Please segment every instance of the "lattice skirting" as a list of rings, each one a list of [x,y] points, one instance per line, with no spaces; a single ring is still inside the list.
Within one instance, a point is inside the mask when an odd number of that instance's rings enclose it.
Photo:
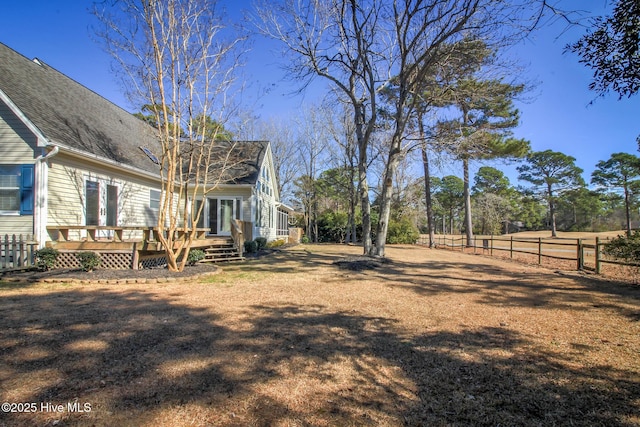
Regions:
[[[164,267],[167,265],[167,261],[165,255],[160,255],[154,254],[156,255],[150,255],[140,256],[138,263],[140,269],[146,269]]]
[[[132,269],[133,255],[131,252],[99,252],[95,251],[99,254],[101,261],[99,268],[108,269]],[[60,251],[55,268],[80,268],[81,266],[76,256],[78,252],[70,251]]]

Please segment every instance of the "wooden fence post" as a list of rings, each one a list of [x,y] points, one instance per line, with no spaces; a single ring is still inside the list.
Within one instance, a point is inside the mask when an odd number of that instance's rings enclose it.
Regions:
[[[600,260],[600,240],[598,236],[596,236],[595,245],[595,264],[596,274],[600,274],[601,265]]]
[[[510,258],[513,258],[513,235],[511,235],[510,238]]]
[[[14,233],[11,238],[11,243],[10,241],[12,252],[12,257],[13,267],[16,267],[17,253],[17,245],[16,236]]]
[[[577,257],[577,270],[579,271],[583,270],[584,264],[583,258],[584,256],[584,249],[582,243],[582,239],[578,238],[576,243]]]
[[[21,234],[17,235],[16,234],[10,235],[6,234],[0,237],[0,270],[15,268],[30,267],[35,265],[35,248],[36,244],[33,240],[33,236],[28,234],[26,235]]]
[[[539,265],[541,264],[542,254],[542,238],[539,237],[538,240],[538,261]]]
[[[20,267],[25,266],[27,265],[25,253],[26,253],[25,248],[26,243],[23,238],[22,234],[19,235],[18,250],[19,254],[18,261],[18,266]]]
[[[8,242],[6,242],[7,236],[6,234],[4,237],[0,236],[0,255],[1,259],[0,268],[4,269],[6,266],[8,258],[8,254],[7,252],[8,246]]]

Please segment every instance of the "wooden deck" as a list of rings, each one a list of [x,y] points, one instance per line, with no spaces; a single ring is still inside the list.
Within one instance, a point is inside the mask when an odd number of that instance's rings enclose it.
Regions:
[[[157,227],[128,226],[98,226],[66,225],[46,227],[52,240],[46,242],[46,246],[53,248],[65,253],[72,253],[84,251],[92,251],[100,253],[103,260],[114,259],[106,263],[115,266],[105,268],[144,268],[144,262],[152,263],[147,260],[163,258],[164,246],[157,238],[159,231]],[[210,230],[206,228],[197,228],[191,248],[204,250],[207,254],[206,260],[212,262],[233,259],[242,259],[244,246],[244,235],[243,230],[247,225],[238,220],[232,227],[232,236],[214,236],[207,234]],[[176,247],[180,244],[179,240],[192,230],[179,229],[175,231]],[[67,257],[67,263],[74,263],[74,257]],[[227,248],[223,252],[214,248]],[[128,264],[131,267],[121,267]],[[234,256],[229,256],[232,251]]]

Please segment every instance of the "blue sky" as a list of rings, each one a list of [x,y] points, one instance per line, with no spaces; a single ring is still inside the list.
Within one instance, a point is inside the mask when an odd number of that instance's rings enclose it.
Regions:
[[[528,103],[519,103],[522,124],[515,132],[516,136],[529,139],[534,150],[552,149],[575,157],[577,165],[585,170],[585,178],[588,182],[597,161],[608,159],[613,152],[628,152],[638,155],[636,138],[640,133],[640,96],[619,100],[615,93],[599,99],[588,88],[592,71],[578,63],[576,55],[563,53],[565,45],[577,39],[585,31],[581,27],[567,28],[565,23],[558,21],[538,32],[510,53],[529,66],[523,79],[539,81],[539,85],[531,92],[536,96]],[[23,0],[4,3],[0,19],[0,41],[28,58],[37,57],[82,84],[128,110],[132,110],[121,93],[120,85],[111,70],[111,59],[94,39],[91,27],[95,19],[86,11],[91,2],[80,0]],[[276,56],[267,48],[261,46],[248,57],[248,64],[244,71],[249,83],[248,99],[255,99],[251,91],[257,92],[259,87],[273,87],[272,92],[255,102],[263,116],[276,115],[289,116],[313,97],[292,97],[288,94],[294,89],[281,80]],[[559,5],[566,9],[580,9],[591,14],[605,13],[613,0],[558,0]],[[496,166],[505,171],[513,184],[517,184],[515,167]],[[441,174],[460,174],[456,166],[441,171]],[[227,0],[237,9],[240,1]]]

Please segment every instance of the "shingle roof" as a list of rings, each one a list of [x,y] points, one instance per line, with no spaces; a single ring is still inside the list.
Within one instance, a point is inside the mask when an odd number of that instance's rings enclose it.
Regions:
[[[39,60],[30,60],[0,42],[0,88],[52,144],[59,144],[148,172],[159,174],[159,167],[139,148],[146,147],[159,158],[161,146],[155,135],[155,129],[123,109]],[[241,141],[221,144],[233,144],[232,159],[236,159],[221,181],[228,184],[256,184],[269,142],[261,141]],[[219,153],[227,153],[229,145],[225,145]]]
[[[0,43],[0,88],[50,142],[59,144],[149,172],[158,173],[158,167],[140,150],[139,146],[146,146],[152,151],[159,152],[159,144],[154,135],[154,129],[123,109],[73,80],[39,60],[30,60]]]
[[[217,159],[213,161],[218,164],[226,163],[226,169],[221,181],[225,184],[255,184],[258,180],[261,168],[269,143],[266,141],[231,141],[215,143],[220,148],[214,151],[220,156],[225,156],[226,160]]]

